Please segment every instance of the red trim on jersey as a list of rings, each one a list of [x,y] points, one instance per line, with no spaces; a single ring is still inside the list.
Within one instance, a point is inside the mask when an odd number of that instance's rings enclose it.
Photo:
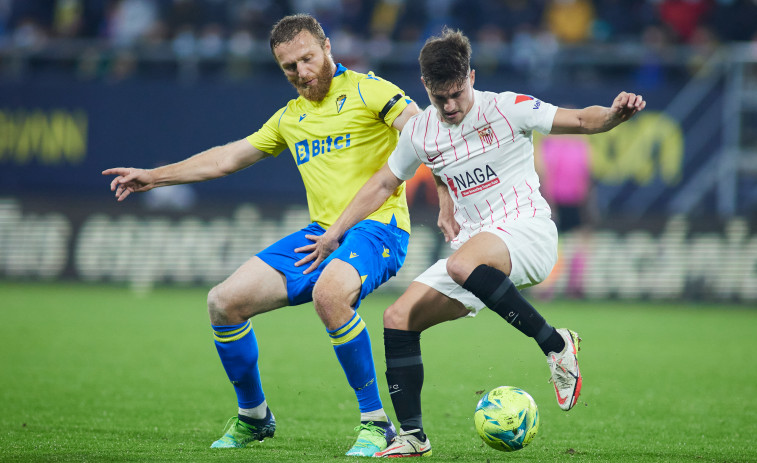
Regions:
[[[477,206],[477,205],[474,204],[474,206],[476,209],[479,216],[482,221],[483,221],[484,217],[481,215],[480,211]]]
[[[512,128],[512,126],[507,118],[500,110],[498,106],[496,98],[494,98],[495,105],[495,109],[497,110],[507,123],[510,129],[512,134],[512,138],[513,142],[515,141],[514,138],[514,132]]]
[[[443,154],[439,149],[438,144],[438,140],[440,133],[440,122],[441,121],[437,120],[437,135],[434,141],[435,141],[436,148],[438,155],[433,158],[434,159],[428,159],[433,162],[437,157],[441,156],[443,166],[447,165],[446,164],[444,159]]]
[[[482,150],[482,154],[485,153],[486,153],[486,148],[483,140],[480,136],[478,137],[481,143],[483,151]],[[478,134],[479,129],[474,124],[473,127],[477,132]]]
[[[516,208],[516,219],[518,218],[520,213],[519,208],[519,204],[518,199],[519,197],[516,189],[514,185],[512,188],[514,192],[515,196]]]
[[[470,157],[470,149],[468,145],[467,141],[464,136],[464,123],[461,127],[461,136],[464,141],[466,146],[468,160]]]
[[[494,213],[491,205],[488,200],[486,200],[488,207],[489,205],[490,213],[491,213],[490,217],[492,224],[494,224],[493,215]]]
[[[534,190],[533,189],[527,181],[528,180],[524,180],[524,181],[529,188],[530,189],[530,193],[528,199],[530,200],[533,211],[534,212],[532,217],[535,217],[536,213],[536,208],[534,207],[534,203],[532,197],[531,199],[531,194],[532,196]]]
[[[514,103],[517,104],[526,101],[533,100],[533,97],[525,95],[517,95]]]
[[[412,142],[416,126],[420,118],[415,118],[413,122],[412,131],[411,129],[410,143],[413,148],[415,153],[420,162],[423,163],[423,160],[417,151],[416,145]]]
[[[423,149],[427,159],[428,159],[430,163],[434,161],[428,156],[428,152],[426,149],[426,139],[428,132],[428,124],[430,120],[430,113],[429,113],[427,118],[425,130],[423,138]]]
[[[470,220],[472,222],[473,222],[473,218],[472,218],[467,210],[467,208],[463,207],[463,209]]]
[[[456,149],[453,142],[451,134],[451,129],[448,129],[449,136],[450,142],[454,152],[455,156],[455,160],[458,160],[458,155],[457,157]]]
[[[507,204],[505,198],[504,200],[504,196],[501,192],[500,195],[502,199],[504,206],[505,220],[506,220],[508,216],[507,211]]]

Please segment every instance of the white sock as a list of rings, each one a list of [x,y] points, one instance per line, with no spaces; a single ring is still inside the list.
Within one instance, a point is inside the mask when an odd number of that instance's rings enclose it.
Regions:
[[[248,409],[240,408],[238,410],[238,414],[255,419],[263,419],[266,417],[267,409],[267,402],[264,400],[261,404],[256,407],[252,408],[246,408]]]
[[[389,419],[383,409],[383,408],[377,410],[365,413],[361,413],[361,422],[373,421],[376,422],[389,422]]]

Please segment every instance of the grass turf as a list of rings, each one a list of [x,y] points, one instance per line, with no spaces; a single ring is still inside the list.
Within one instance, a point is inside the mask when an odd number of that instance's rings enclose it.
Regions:
[[[267,398],[278,420],[276,437],[237,451],[209,450],[210,443],[220,436],[226,420],[236,412],[235,396],[215,352],[205,310],[205,289],[163,288],[142,297],[119,287],[0,282],[2,321],[0,325],[0,461],[205,461],[226,460],[315,462],[358,459],[342,455],[353,443],[358,416],[356,402],[311,305],[284,309],[252,319],[261,350],[260,366]],[[425,428],[432,441],[435,462],[533,461],[692,462],[757,462],[757,373],[747,358],[756,348],[757,310],[706,304],[554,301],[536,304],[550,323],[575,329],[582,337],[581,366],[585,381],[579,404],[570,413],[561,412],[555,401],[545,360],[535,345],[491,312],[431,328],[422,338],[426,379],[423,394]],[[482,392],[500,385],[514,385],[529,391],[540,407],[541,429],[532,444],[522,451],[506,454],[486,447],[473,430],[473,410]],[[370,328],[383,402],[393,417],[385,386],[380,314],[394,296],[378,294],[367,299],[359,311]]]

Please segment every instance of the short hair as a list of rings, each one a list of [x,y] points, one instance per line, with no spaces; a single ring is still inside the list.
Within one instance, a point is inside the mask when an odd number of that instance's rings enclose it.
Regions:
[[[270,47],[272,52],[277,45],[292,41],[300,32],[307,31],[317,39],[321,47],[325,45],[326,36],[322,27],[318,21],[310,15],[306,14],[295,14],[283,18],[276,23],[273,27],[270,34]]]
[[[421,50],[419,57],[422,78],[430,91],[443,90],[455,85],[462,84],[467,78],[470,72],[470,61],[472,50],[469,39],[459,30],[452,30],[445,26],[440,36],[435,36],[428,39]]]

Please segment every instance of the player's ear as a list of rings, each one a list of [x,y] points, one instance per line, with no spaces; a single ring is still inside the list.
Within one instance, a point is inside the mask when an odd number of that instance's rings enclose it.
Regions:
[[[469,74],[470,82],[471,87],[473,87],[475,79],[475,71],[476,70],[472,69]]]
[[[330,39],[327,37],[324,42],[323,47],[323,49],[326,55],[330,55],[331,54],[331,50]]]
[[[421,75],[420,79],[425,89],[428,91],[428,87],[427,87],[424,79]]]

